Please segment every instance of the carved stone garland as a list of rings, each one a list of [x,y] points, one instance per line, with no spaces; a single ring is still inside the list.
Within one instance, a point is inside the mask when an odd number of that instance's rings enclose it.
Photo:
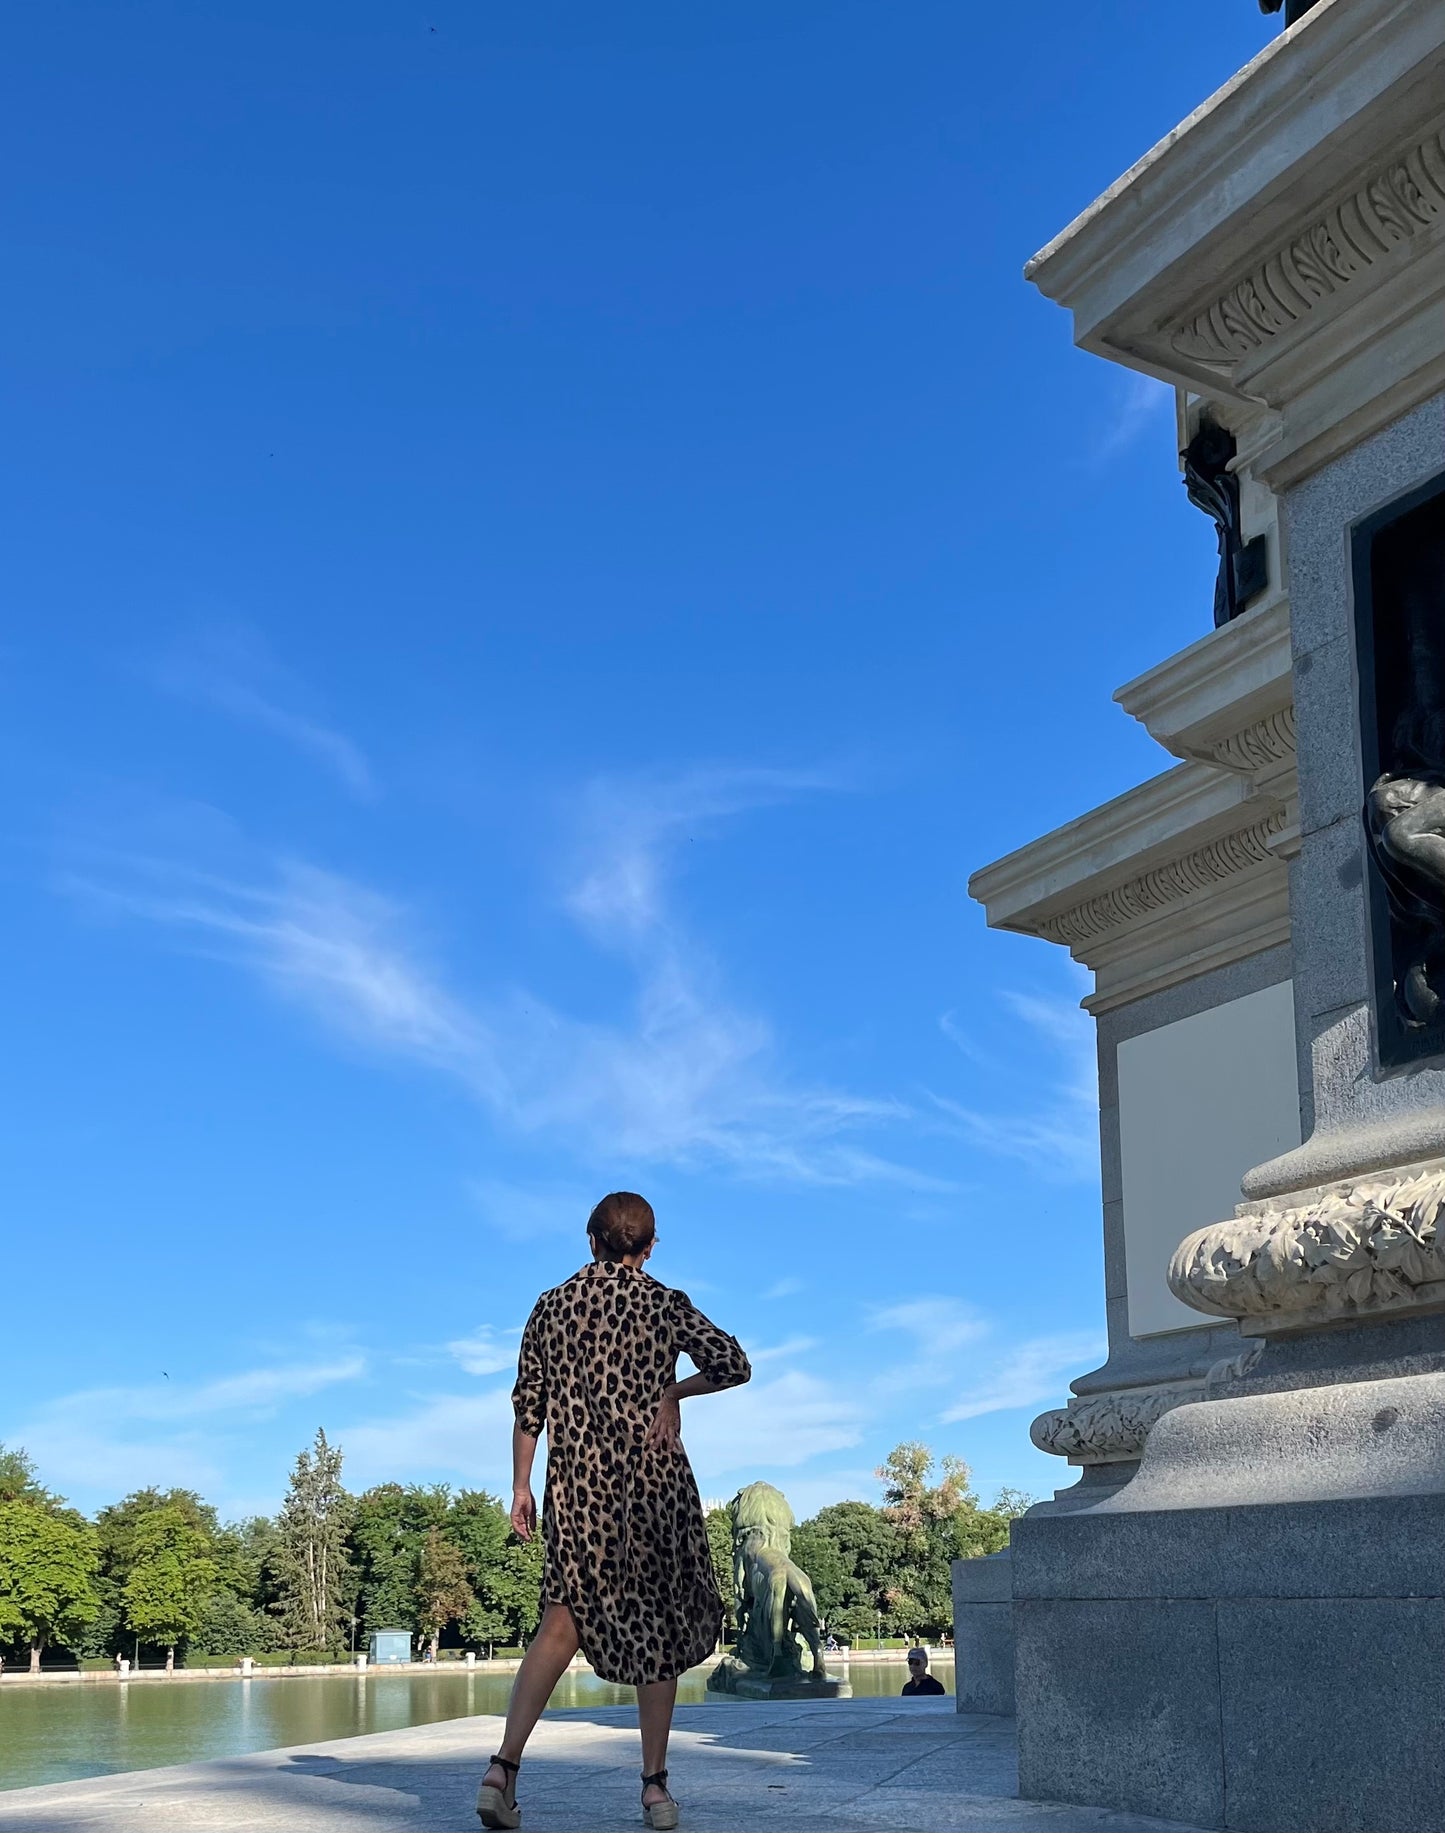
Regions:
[[[1411,241],[1445,218],[1445,136],[1438,130],[1392,162],[1171,334],[1170,344],[1181,355],[1226,370],[1291,327],[1324,300],[1341,291],[1402,244]]]
[[[1120,1462],[1140,1457],[1147,1436],[1160,1417],[1174,1407],[1203,1397],[1204,1384],[1180,1382],[1169,1386],[1118,1391],[1074,1401],[1066,1408],[1047,1412],[1035,1419],[1030,1428],[1031,1441],[1042,1451],[1086,1463]]]
[[[1445,1171],[1434,1170],[1405,1178],[1363,1180],[1337,1188],[1294,1208],[1270,1207],[1195,1232],[1177,1248],[1169,1270],[1169,1287],[1182,1302],[1211,1316],[1236,1319],[1298,1317],[1304,1321],[1445,1301],[1445,1232],[1436,1233],[1445,1203]]]

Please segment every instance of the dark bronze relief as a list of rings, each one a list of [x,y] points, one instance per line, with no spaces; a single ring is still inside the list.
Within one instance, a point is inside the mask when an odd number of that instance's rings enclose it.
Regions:
[[[1381,1067],[1399,1066],[1445,1053],[1445,477],[1361,523],[1354,535],[1355,608],[1365,800],[1364,819],[1370,859],[1371,945],[1375,969],[1377,1042]]]
[[[1206,418],[1182,454],[1185,487],[1191,502],[1212,518],[1216,526],[1220,560],[1214,596],[1214,624],[1218,626],[1233,620],[1263,591],[1268,582],[1267,538],[1259,536],[1247,543],[1242,540],[1239,483],[1230,466],[1237,453],[1236,440],[1231,432]]]

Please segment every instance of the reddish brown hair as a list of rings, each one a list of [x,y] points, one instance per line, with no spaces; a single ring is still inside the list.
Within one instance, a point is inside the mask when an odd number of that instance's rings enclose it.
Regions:
[[[629,1192],[615,1192],[604,1197],[591,1213],[586,1231],[606,1259],[618,1260],[638,1254],[655,1239],[655,1217],[651,1205],[640,1195]]]

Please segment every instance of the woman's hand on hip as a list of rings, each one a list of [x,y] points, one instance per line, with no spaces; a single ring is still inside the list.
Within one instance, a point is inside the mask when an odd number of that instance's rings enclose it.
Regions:
[[[536,1529],[537,1511],[535,1497],[529,1487],[514,1489],[510,1513],[511,1526],[520,1539],[528,1542],[533,1536]]]
[[[680,1404],[676,1395],[669,1391],[660,1400],[657,1412],[644,1441],[645,1448],[651,1450],[665,1450],[681,1444],[681,1425]]]

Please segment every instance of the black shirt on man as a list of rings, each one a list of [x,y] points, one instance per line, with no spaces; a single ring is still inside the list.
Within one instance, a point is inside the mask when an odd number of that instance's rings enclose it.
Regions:
[[[925,1673],[917,1677],[910,1679],[901,1690],[901,1697],[910,1697],[944,1695],[946,1690],[939,1681],[929,1674]]]

